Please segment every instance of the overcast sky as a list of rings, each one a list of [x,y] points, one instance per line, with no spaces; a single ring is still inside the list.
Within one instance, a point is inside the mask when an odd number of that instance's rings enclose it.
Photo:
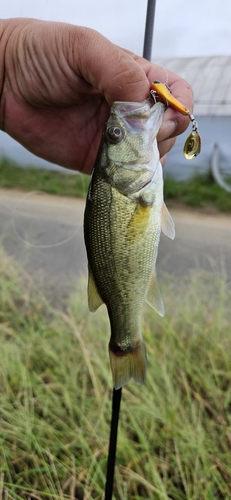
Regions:
[[[153,57],[169,57],[231,54],[231,29],[230,25],[231,15],[231,0],[156,0],[156,9],[155,28],[153,48]],[[37,1],[29,0],[1,0],[1,18],[18,17],[31,17],[48,20],[55,20],[88,26],[99,31],[112,41],[139,54],[142,54],[143,38],[145,23],[147,0],[41,0]]]

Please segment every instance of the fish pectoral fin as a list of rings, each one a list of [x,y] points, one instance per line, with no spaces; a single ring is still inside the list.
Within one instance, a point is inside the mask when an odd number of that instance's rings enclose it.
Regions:
[[[141,203],[138,203],[132,215],[127,228],[126,237],[128,238],[129,242],[131,245],[135,243],[136,243],[144,238],[145,233],[147,229],[149,221],[150,221],[150,206],[146,205],[142,205]]]
[[[175,237],[175,225],[173,220],[167,208],[165,203],[163,202],[162,208],[162,212],[161,223],[163,233],[167,236],[173,240]]]
[[[98,292],[96,284],[90,267],[88,264],[88,305],[91,312],[95,312],[103,303],[103,301],[100,296]]]
[[[161,293],[158,282],[157,277],[155,273],[153,273],[146,298],[146,302],[153,308],[157,311],[159,315],[163,317],[165,314],[165,310],[163,301]]]

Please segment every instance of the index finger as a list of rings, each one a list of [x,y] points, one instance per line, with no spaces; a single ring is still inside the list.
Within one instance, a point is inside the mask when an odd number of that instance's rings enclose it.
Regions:
[[[73,56],[74,62],[72,65],[81,75],[95,89],[103,94],[109,106],[115,101],[142,101],[148,97],[149,89],[149,82],[144,69],[128,51],[125,51],[112,43],[96,31],[84,28],[80,28],[80,35],[78,38],[78,46]]]

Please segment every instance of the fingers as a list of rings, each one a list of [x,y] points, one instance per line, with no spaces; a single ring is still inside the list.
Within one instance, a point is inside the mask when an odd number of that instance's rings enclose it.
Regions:
[[[84,57],[82,60],[81,70],[85,78],[104,95],[110,106],[114,100],[131,101],[141,101],[149,97],[150,85],[152,81],[157,80],[164,82],[168,84],[174,96],[191,111],[193,110],[193,94],[190,85],[183,79],[171,72],[142,58],[120,48],[112,44],[98,33],[87,29],[84,33],[83,44],[84,44],[83,51]],[[189,117],[183,115],[169,107],[164,114],[164,119],[158,137],[159,142],[174,137],[184,132],[190,123]],[[96,55],[100,53],[100,58]]]
[[[100,92],[104,95],[110,106],[114,100],[131,101],[142,101],[148,98],[150,89],[150,85],[152,81],[157,80],[168,84],[174,96],[192,112],[193,106],[193,97],[192,90],[189,84],[180,77],[169,71],[144,59],[114,45],[96,31],[85,28],[77,28],[82,30],[81,39],[81,49],[79,53],[81,60],[80,70],[85,79]],[[165,122],[172,122],[165,126],[162,131],[170,129],[172,136],[182,133],[187,127],[190,119],[169,108],[165,114]],[[74,52],[77,57],[78,52]]]
[[[148,97],[149,93],[149,82],[144,70],[136,61],[132,56],[120,48],[113,44],[96,31],[83,28],[77,28],[81,30],[81,37],[78,37],[80,45],[75,53],[77,58],[80,58],[76,62],[85,80],[90,83],[95,88],[104,95],[109,105],[116,100],[129,101],[142,101]]]
[[[163,141],[159,142],[158,141],[158,145],[161,161],[161,162],[163,166],[162,160],[165,155],[171,150],[175,143],[176,139],[175,137],[173,138],[167,139]],[[165,159],[164,162],[165,164]]]
[[[174,137],[181,134],[187,129],[190,124],[190,120],[188,116],[185,116],[170,107],[168,107],[164,114],[164,117],[162,125],[159,132],[159,140],[163,140],[168,137]],[[192,105],[191,103],[191,108],[189,109],[192,109]]]
[[[143,59],[137,56],[134,56],[137,62],[144,70],[150,83],[156,80],[167,84],[175,98],[177,99],[192,112],[193,110],[193,94],[191,86],[183,79],[177,75],[166,69]],[[162,133],[162,138],[167,137],[169,131],[171,137],[178,135],[184,132],[190,123],[189,117],[182,114],[169,107],[164,114],[164,121],[160,133]]]
[[[176,135],[177,124],[177,120],[176,117],[172,116],[169,114],[169,110],[167,109],[164,114],[163,121],[158,134],[158,141],[162,141],[168,138]]]
[[[157,139],[160,142],[170,138],[173,138],[182,133],[186,130],[190,123],[190,120],[188,116],[185,117],[171,108],[169,108],[165,111],[162,124],[159,131]]]
[[[164,167],[166,163],[167,158],[165,154],[164,156],[160,158],[160,160],[162,167]]]

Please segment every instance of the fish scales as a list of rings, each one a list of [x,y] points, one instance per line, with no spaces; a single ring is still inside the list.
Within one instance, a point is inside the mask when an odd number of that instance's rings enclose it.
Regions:
[[[163,203],[163,187],[162,172],[156,142],[156,136],[160,126],[164,107],[159,103],[152,107],[149,103],[114,103],[110,117],[107,123],[89,187],[84,218],[84,231],[89,267],[88,296],[90,310],[95,311],[102,303],[106,303],[111,327],[111,338],[109,344],[110,359],[115,389],[121,387],[131,378],[140,383],[144,383],[146,375],[146,355],[141,330],[141,320],[142,310],[145,299],[154,307],[161,309],[161,299],[154,271],[161,229],[161,214]]]

